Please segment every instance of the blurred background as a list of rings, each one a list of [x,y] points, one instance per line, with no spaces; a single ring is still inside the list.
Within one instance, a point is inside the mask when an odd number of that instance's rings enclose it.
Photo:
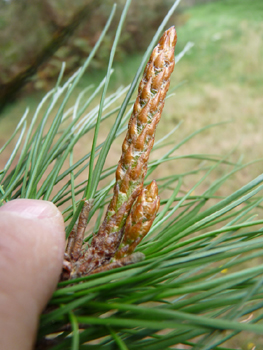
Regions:
[[[182,0],[176,12],[171,19],[168,26],[175,25],[178,32],[177,55],[190,40],[194,45],[176,66],[172,78],[171,87],[183,83],[176,91],[175,96],[167,100],[163,117],[166,121],[159,124],[157,137],[162,137],[181,121],[179,133],[174,136],[178,142],[191,133],[210,124],[229,120],[229,123],[215,128],[210,128],[184,145],[179,151],[179,155],[205,153],[225,155],[233,150],[232,160],[237,161],[242,158],[243,163],[262,157],[263,103],[263,0]],[[46,92],[54,86],[60,70],[62,62],[66,61],[66,76],[72,74],[85,60],[99,36],[106,22],[114,2],[109,0],[20,0],[0,0],[0,130],[0,146],[10,135],[28,105],[31,115]],[[115,57],[114,72],[111,80],[110,91],[115,91],[119,86],[131,83],[144,52],[159,25],[173,3],[173,0],[145,0],[132,1]],[[125,0],[117,0],[117,12],[107,35],[76,92],[76,98],[81,89],[92,83],[97,85],[105,75],[111,46]],[[234,189],[250,180],[263,171],[261,161],[237,174],[236,180],[232,185]],[[189,165],[184,161],[179,167],[183,169]],[[166,171],[173,171],[168,163]]]
[[[263,102],[263,0],[182,0],[175,14],[170,20],[169,25],[175,25],[178,32],[177,55],[190,40],[194,45],[176,66],[172,78],[171,87],[181,84],[172,97],[167,100],[163,116],[164,122],[159,124],[157,137],[162,137],[181,121],[182,123],[178,133],[174,136],[178,142],[191,133],[210,124],[225,121],[230,123],[208,129],[185,144],[179,151],[180,155],[203,153],[225,155],[232,151],[231,159],[235,161],[242,159],[243,163],[256,159],[262,158]],[[46,92],[53,87],[58,76],[62,62],[66,61],[66,76],[72,74],[85,60],[99,36],[106,22],[112,6],[113,0],[11,0],[0,0],[0,45],[1,49],[0,62],[0,145],[8,139],[28,105],[31,115]],[[173,3],[172,0],[145,0],[132,2],[122,33],[115,59],[114,72],[110,86],[110,91],[131,82],[140,62],[142,56],[157,28]],[[105,75],[110,50],[118,21],[125,1],[118,0],[115,18],[107,35],[79,87],[76,91],[76,98],[81,89],[92,83],[97,85]],[[236,179],[231,186],[235,189],[262,172],[262,162],[257,162],[236,175]],[[189,164],[185,161],[177,166],[183,169]],[[166,171],[174,171],[173,166],[168,164]]]
[[[209,124],[224,121],[231,122],[216,129],[209,129],[190,142],[181,151],[185,153],[208,153],[225,154],[236,146],[235,157],[244,156],[244,162],[262,157],[263,103],[263,0],[182,0],[178,9],[168,24],[176,26],[178,34],[176,53],[180,52],[189,40],[195,45],[177,65],[172,80],[172,87],[184,81],[173,98],[168,99],[164,112],[167,123],[160,124],[158,131],[160,135],[164,134],[179,122],[183,121],[180,131],[180,137],[186,136],[199,128]],[[103,28],[114,2],[110,0],[16,0],[0,0],[0,45],[1,49],[0,62],[0,145],[10,135],[28,105],[32,113],[45,93],[53,87],[59,73],[62,61],[66,61],[66,74],[70,75],[82,64],[94,45]],[[136,71],[143,53],[159,25],[172,4],[173,0],[144,0],[132,2],[115,58],[115,68],[110,87],[112,91],[122,84],[126,85],[130,83]],[[91,83],[98,84],[104,76],[115,31],[125,0],[117,0],[117,12],[113,24],[82,82],[80,89]],[[258,163],[243,171],[237,187],[262,171],[262,164]]]
[[[258,159],[260,160],[238,172],[224,187],[220,189],[218,195],[227,195],[263,172],[263,140],[263,0],[183,0],[168,25],[176,25],[178,37],[176,54],[183,50],[189,40],[195,44],[176,65],[172,78],[171,87],[180,85],[166,103],[162,119],[158,127],[157,139],[162,137],[179,123],[182,124],[172,137],[172,141],[179,142],[195,131],[208,125],[226,121],[226,124],[206,129],[177,150],[175,155],[189,157],[172,164],[168,163],[160,170],[162,174],[188,171],[200,165],[200,159],[191,156],[197,154],[204,154],[225,156],[230,153],[229,160],[245,163]],[[113,2],[109,0],[0,0],[0,147],[9,138],[28,105],[30,109],[30,117],[47,91],[54,86],[60,70],[62,62],[66,61],[66,76],[72,74],[84,61],[95,44],[108,18]],[[143,54],[160,23],[172,5],[173,0],[134,0],[131,5],[115,58],[114,71],[109,89],[111,93],[121,85],[130,84],[140,63]],[[91,84],[98,85],[105,75],[111,46],[123,5],[125,0],[117,0],[117,12],[113,24],[80,85],[75,92],[75,99],[83,88]],[[263,344],[263,339],[253,339],[253,335],[247,335],[232,340],[231,346],[241,349],[253,350],[256,344]],[[223,173],[221,167],[199,188],[201,192]],[[120,158],[120,140],[112,152],[115,163]],[[192,187],[196,179],[189,176],[185,181],[185,190]],[[0,160],[0,170],[8,158],[8,154],[4,154]],[[106,121],[102,126],[102,138],[109,129]],[[78,152],[87,150],[87,145],[77,147]],[[155,157],[162,154],[163,150],[156,150]]]

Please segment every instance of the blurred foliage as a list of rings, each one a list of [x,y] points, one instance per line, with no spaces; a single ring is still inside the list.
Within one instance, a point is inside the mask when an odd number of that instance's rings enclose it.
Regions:
[[[86,5],[94,1],[81,0],[30,0],[0,0],[0,43],[3,54],[0,58],[0,85],[7,83],[23,70],[27,69],[41,51],[49,42],[56,31],[67,26],[78,11]],[[53,81],[58,75],[62,62],[66,61],[66,69],[68,73],[80,66],[89,54],[105,24],[113,4],[113,0],[104,0],[92,14],[87,21],[83,21],[75,32],[62,46],[58,47],[56,53],[40,67],[37,74],[31,80],[30,89],[48,89]],[[141,2],[134,1],[130,8],[125,32],[116,55],[117,61],[123,60],[126,55],[144,50],[148,45],[156,29],[173,2],[172,0],[145,0]],[[91,69],[99,69],[105,67],[120,13],[121,13],[125,0],[117,0],[118,8],[112,27],[105,39],[104,43],[96,56]],[[171,22],[174,23],[175,17]]]

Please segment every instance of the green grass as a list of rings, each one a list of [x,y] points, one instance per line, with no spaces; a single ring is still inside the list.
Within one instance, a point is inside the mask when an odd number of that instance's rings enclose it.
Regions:
[[[184,45],[186,41],[190,40],[195,43],[195,47],[186,57],[182,64],[192,66],[188,76],[189,80],[199,84],[200,81],[207,82],[211,82],[223,86],[226,82],[231,81],[246,85],[247,84],[262,89],[262,84],[258,84],[263,74],[263,67],[255,61],[263,56],[263,46],[257,47],[257,51],[250,51],[253,44],[256,46],[262,39],[263,25],[262,27],[263,8],[263,4],[260,0],[246,1],[223,0],[214,2],[204,5],[199,5],[184,12],[184,16],[188,18],[187,23],[183,26],[178,28],[178,41],[177,50],[180,51]],[[261,89],[258,93],[262,93]]]
[[[204,136],[199,136],[180,151],[184,153],[204,153],[208,150],[213,153],[224,153],[237,146],[233,155],[236,159],[241,156],[246,161],[263,157],[261,142],[261,132],[263,125],[262,115],[263,105],[262,97],[263,89],[263,67],[262,63],[263,51],[263,23],[259,19],[263,17],[262,1],[216,1],[214,2],[193,7],[186,10],[181,14],[182,20],[185,20],[185,24],[177,28],[178,37],[177,52],[181,50],[188,41],[192,41],[195,45],[178,64],[177,69],[173,77],[174,85],[186,79],[186,83],[176,91],[176,96],[168,101],[164,112],[167,122],[159,132],[165,134],[173,124],[183,120],[179,133],[184,136],[212,122],[231,121],[226,127],[219,128],[216,132],[208,130]],[[229,189],[233,190],[258,174],[260,170],[260,165],[256,165],[236,177],[236,183]]]

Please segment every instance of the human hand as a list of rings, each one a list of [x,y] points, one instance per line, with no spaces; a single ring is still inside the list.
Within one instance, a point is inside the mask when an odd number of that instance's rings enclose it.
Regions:
[[[39,317],[52,294],[59,279],[62,267],[65,245],[64,221],[60,212],[51,202],[27,199],[19,199],[8,202],[0,208],[0,326],[0,349],[11,350],[31,350],[34,345]]]

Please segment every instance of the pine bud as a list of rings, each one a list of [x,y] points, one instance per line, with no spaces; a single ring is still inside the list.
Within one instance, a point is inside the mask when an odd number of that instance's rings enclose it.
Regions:
[[[113,197],[109,205],[104,222],[99,232],[104,232],[109,235],[112,232],[119,231],[123,226],[133,203],[142,190],[144,178],[146,174],[149,155],[154,143],[155,133],[156,127],[160,119],[164,104],[165,97],[169,87],[170,81],[170,76],[174,67],[174,50],[177,38],[175,28],[173,27],[166,31],[153,51],[144,71],[143,77],[138,90],[138,94],[128,126],[128,131],[122,146],[122,155],[118,164],[116,175],[116,182]],[[122,218],[117,219],[119,210],[123,213]]]
[[[126,221],[124,229],[124,234],[122,242],[116,254],[115,255],[115,259],[119,259],[126,256],[131,254],[148,232],[150,229],[158,211],[160,204],[160,199],[158,196],[158,188],[156,182],[152,181],[140,194],[137,198]]]
[[[159,197],[156,183],[152,182],[147,188],[143,190],[143,184],[146,173],[149,156],[154,143],[156,127],[160,119],[170,82],[170,76],[174,67],[174,50],[177,38],[175,28],[171,26],[163,35],[154,49],[146,66],[138,90],[138,94],[128,126],[128,130],[122,146],[122,153],[116,172],[116,183],[114,188],[113,197],[110,203],[104,220],[97,234],[93,238],[91,245],[74,264],[71,274],[71,278],[82,275],[86,275],[106,264],[113,258],[120,244],[125,230],[125,236],[120,250],[117,255],[124,257],[135,249],[137,245],[149,230],[159,207]],[[127,222],[127,218],[138,195],[137,201]],[[134,221],[138,220],[138,227]],[[138,228],[138,233],[134,232]]]

